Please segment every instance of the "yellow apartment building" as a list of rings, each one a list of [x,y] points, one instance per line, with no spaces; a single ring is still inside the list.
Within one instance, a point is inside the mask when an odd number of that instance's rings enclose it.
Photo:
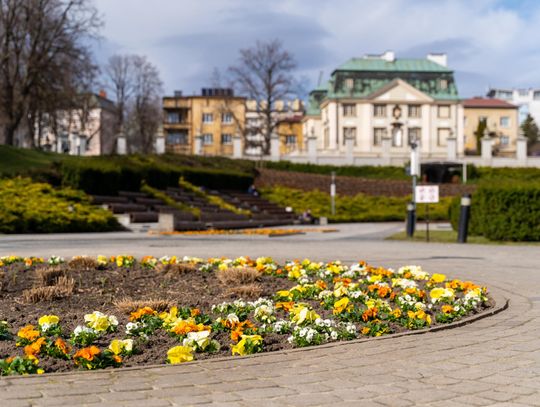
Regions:
[[[233,137],[240,134],[240,129],[244,128],[245,114],[245,98],[234,96],[232,89],[218,88],[203,88],[200,95],[184,96],[178,91],[172,96],[163,97],[163,129],[167,152],[187,154],[199,154],[213,156],[233,156]]]
[[[302,152],[305,150],[303,132],[302,115],[299,114],[288,117],[286,117],[278,121],[277,126],[277,131],[280,141],[280,154],[289,154],[297,152]]]
[[[463,100],[464,114],[464,118],[465,152],[473,153],[476,152],[477,140],[475,134],[478,128],[480,121],[485,120],[487,125],[487,134],[494,139],[494,149],[497,155],[513,155],[516,151],[516,142],[519,130],[518,111],[518,107],[503,100],[497,99],[477,97]]]

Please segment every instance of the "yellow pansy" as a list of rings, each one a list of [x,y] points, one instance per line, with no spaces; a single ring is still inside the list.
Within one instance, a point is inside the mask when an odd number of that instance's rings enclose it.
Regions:
[[[218,269],[224,271],[222,270],[226,270],[228,269],[228,265],[225,263],[223,263],[219,265],[218,268]]]
[[[107,265],[108,263],[108,258],[106,256],[102,255],[98,255],[97,258],[98,265],[103,266]]]
[[[441,283],[445,281],[446,280],[446,276],[443,274],[436,273],[431,276],[431,282],[436,283]]]
[[[41,326],[49,326],[54,325],[59,323],[59,317],[55,315],[45,315],[41,317],[40,317],[38,321],[38,324]]]
[[[168,363],[173,364],[177,364],[185,362],[193,361],[193,353],[192,355],[193,349],[188,346],[176,346],[168,350],[167,355],[167,359]]]
[[[349,298],[345,297],[343,297],[343,298],[337,301],[334,305],[333,314],[336,315],[341,313],[346,309],[350,302]]]
[[[348,294],[348,288],[343,285],[342,283],[338,283],[335,287],[336,287],[333,293],[334,297],[336,297],[336,298],[344,296]]]
[[[175,323],[178,319],[178,309],[176,306],[172,306],[169,312],[163,312],[159,314],[159,318],[162,319],[164,324],[167,325],[171,325]]]
[[[236,345],[232,346],[232,355],[239,354],[237,355],[243,356],[249,353],[246,347],[248,342],[253,346],[257,346],[262,343],[263,339],[260,335],[242,335],[240,341]]]
[[[432,301],[436,301],[443,297],[446,298],[452,298],[454,295],[454,291],[450,288],[445,288],[435,287],[437,288],[433,288],[430,292],[430,296],[432,300]]]
[[[297,304],[290,310],[293,315],[292,321],[299,325],[305,322],[313,322],[320,317],[316,312],[301,304]]]
[[[292,295],[291,295],[290,291],[286,290],[279,290],[281,291],[277,291],[276,294],[278,297],[283,298],[292,299]]]
[[[132,352],[133,348],[133,340],[131,339],[122,340],[114,339],[111,343],[108,348],[116,355],[120,355],[123,351],[127,353]]]

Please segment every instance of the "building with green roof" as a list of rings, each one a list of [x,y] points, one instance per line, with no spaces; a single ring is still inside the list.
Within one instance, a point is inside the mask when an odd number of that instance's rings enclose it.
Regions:
[[[422,156],[436,159],[460,154],[463,148],[463,112],[452,70],[448,68],[446,54],[428,54],[426,58],[396,58],[393,52],[388,51],[381,55],[367,55],[361,58],[353,58],[338,66],[331,74],[329,79],[310,92],[304,120],[304,134],[316,139],[317,149],[321,154],[340,154],[352,148],[354,155],[376,157],[383,155],[383,150],[392,157],[406,158],[410,152],[409,143],[414,141],[419,145]]]

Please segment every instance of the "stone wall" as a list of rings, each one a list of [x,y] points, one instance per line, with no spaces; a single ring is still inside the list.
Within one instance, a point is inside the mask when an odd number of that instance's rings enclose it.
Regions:
[[[383,180],[354,177],[340,176],[336,176],[336,190],[338,194],[345,195],[354,195],[361,193],[377,196],[405,196],[411,194],[411,182],[398,180]],[[330,191],[331,176],[325,175],[264,169],[258,169],[259,173],[254,181],[257,188],[274,186],[278,185],[308,191],[316,189],[323,191]],[[440,184],[440,196],[453,196],[473,192],[476,187],[472,185],[452,184]]]

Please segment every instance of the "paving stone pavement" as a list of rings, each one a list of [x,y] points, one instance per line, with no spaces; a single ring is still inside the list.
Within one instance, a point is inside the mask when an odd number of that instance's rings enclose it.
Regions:
[[[392,267],[415,262],[431,272],[443,272],[453,277],[468,278],[492,287],[509,300],[508,310],[455,329],[408,336],[281,353],[270,353],[255,357],[203,361],[183,365],[25,377],[0,378],[0,406],[7,406],[142,406],[147,407],[201,405],[224,406],[313,406],[325,405],[346,406],[540,406],[540,246],[499,246],[424,244],[401,242],[366,241],[349,234],[320,240],[300,237],[274,241],[251,239],[248,246],[242,239],[182,240],[183,250],[188,247],[193,255],[256,255],[267,254],[281,260],[306,255],[318,260],[343,259],[357,259],[360,252],[372,263]],[[142,254],[160,254],[167,249],[171,254],[171,247],[163,249],[148,245],[148,250]]]

